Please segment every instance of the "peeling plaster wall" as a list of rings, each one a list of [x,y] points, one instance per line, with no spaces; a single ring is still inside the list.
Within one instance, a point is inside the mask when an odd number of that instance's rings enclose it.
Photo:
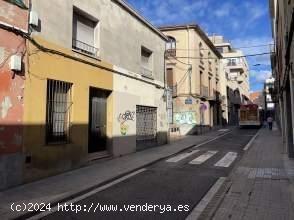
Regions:
[[[22,183],[23,167],[22,143],[23,137],[23,97],[25,77],[25,67],[20,73],[15,73],[9,69],[10,57],[13,55],[19,55],[23,57],[23,63],[25,63],[26,57],[25,50],[26,46],[26,42],[22,37],[18,36],[11,32],[0,29],[0,190]],[[28,12],[12,4],[5,1],[0,1],[0,21],[7,24],[12,25],[18,28],[25,30],[27,29]],[[27,4],[29,1],[23,1]]]

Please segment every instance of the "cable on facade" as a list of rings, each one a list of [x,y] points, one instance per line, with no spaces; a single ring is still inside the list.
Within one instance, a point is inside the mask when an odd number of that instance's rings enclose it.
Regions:
[[[35,46],[40,50],[46,53],[49,53],[65,57],[66,58],[73,60],[102,69],[118,74],[134,79],[140,81],[142,81],[155,86],[158,88],[165,89],[165,87],[160,85],[153,82],[146,81],[142,79],[126,74],[119,72],[107,67],[88,61],[84,60],[84,59],[73,56],[59,51],[45,47],[37,42],[35,39],[30,36],[30,34],[26,33],[19,29],[14,27],[10,27],[0,23],[0,28],[1,28],[7,31],[12,32],[17,35],[22,37],[28,40]]]
[[[231,48],[235,50],[242,49],[248,49],[253,48],[264,47],[273,46],[276,44],[263,44],[261,45],[254,45],[248,46],[236,47],[237,48],[233,47]],[[212,50],[207,48],[197,49],[186,49],[176,48],[176,50],[187,51],[197,51],[208,50]]]
[[[228,57],[222,57],[225,59],[243,58],[248,57],[260,56],[273,54],[273,52],[264,52],[266,53],[252,54],[238,56]],[[175,57],[178,58],[184,59],[184,58],[188,59],[186,58],[195,59],[215,59],[217,58],[205,57],[192,57],[180,56],[182,57]]]

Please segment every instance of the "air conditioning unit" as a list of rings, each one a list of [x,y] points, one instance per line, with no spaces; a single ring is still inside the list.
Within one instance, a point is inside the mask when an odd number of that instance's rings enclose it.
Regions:
[[[30,12],[29,24],[33,26],[37,27],[39,23],[39,18],[37,12],[33,11]]]
[[[12,55],[10,58],[10,69],[13,71],[21,71],[22,67],[22,59],[20,55]]]

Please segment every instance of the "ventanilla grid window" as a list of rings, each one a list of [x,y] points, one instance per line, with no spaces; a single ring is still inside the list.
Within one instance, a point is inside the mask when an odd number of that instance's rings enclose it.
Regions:
[[[47,101],[46,132],[46,139],[47,143],[69,142],[70,131],[69,126],[70,128],[70,111],[72,104],[72,84],[67,82],[60,81],[54,80],[47,80]]]
[[[157,108],[153,107],[143,106],[136,105],[136,137],[137,141],[153,140],[156,139],[157,131]]]

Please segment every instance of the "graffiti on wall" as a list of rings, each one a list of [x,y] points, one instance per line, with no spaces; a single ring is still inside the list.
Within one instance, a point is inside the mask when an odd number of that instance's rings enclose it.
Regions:
[[[126,123],[129,121],[134,121],[135,119],[135,111],[126,110],[124,113],[120,113],[118,117],[118,121],[120,124],[120,129],[121,135],[125,136],[126,135],[127,135],[129,129],[129,125]]]
[[[188,125],[196,124],[196,112],[191,112],[192,111],[188,112],[182,112],[174,113],[174,120],[176,124],[190,124]]]

